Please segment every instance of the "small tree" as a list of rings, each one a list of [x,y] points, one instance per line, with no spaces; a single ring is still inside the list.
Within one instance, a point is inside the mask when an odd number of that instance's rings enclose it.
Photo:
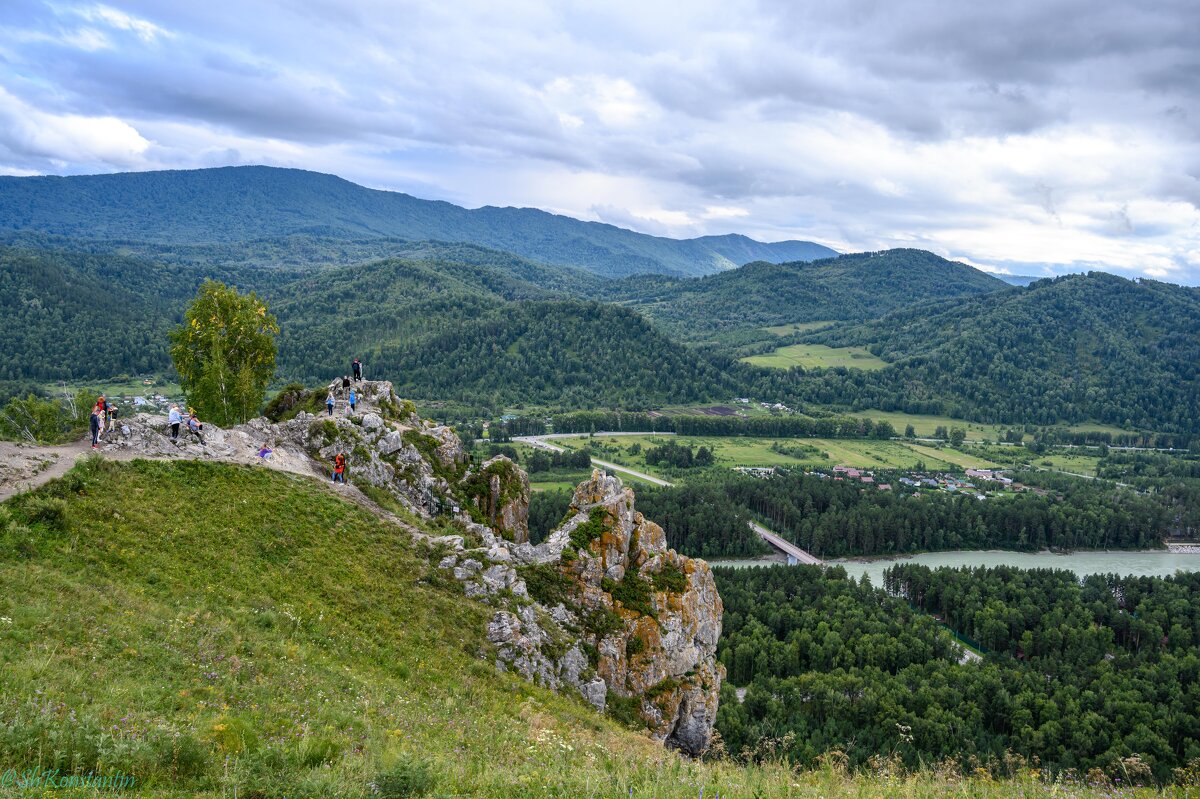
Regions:
[[[221,425],[244,422],[256,416],[275,368],[276,348],[274,337],[279,331],[277,322],[254,292],[244,294],[219,282],[208,280],[200,288],[196,298],[186,311],[183,324],[171,333],[171,354],[188,401],[202,417]]]
[[[953,447],[960,447],[963,443],[966,436],[966,432],[964,429],[956,427],[952,427],[949,432],[949,441]]]

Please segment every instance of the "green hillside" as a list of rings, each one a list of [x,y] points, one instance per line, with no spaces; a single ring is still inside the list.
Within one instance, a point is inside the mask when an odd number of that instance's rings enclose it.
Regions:
[[[900,311],[873,323],[807,334],[807,340],[832,346],[863,346],[894,365],[879,371],[810,374],[793,372],[777,377],[776,388],[810,400],[917,413],[945,413],[988,422],[1044,424],[1093,420],[1130,429],[1134,427],[1200,433],[1200,300],[1194,290],[1148,280],[1131,281],[1102,272],[1038,281],[1027,288]]]
[[[517,254],[543,262],[582,268],[606,276],[652,273],[702,275],[738,266],[725,253],[749,260],[828,256],[834,251],[808,242],[759,243],[743,237],[679,240],[651,236],[605,224],[582,221],[534,209],[486,207],[470,210],[445,202],[424,200],[400,193],[368,189],[335,176],[292,169],[252,166],[66,177],[0,177],[0,223],[1,227],[92,240],[121,240],[179,245],[218,244],[294,235],[357,239],[378,237],[472,243]]]
[[[1007,289],[1006,283],[964,264],[948,261],[928,252],[906,248],[875,253],[850,254],[808,263],[752,263],[737,269],[697,279],[674,279],[666,277],[634,277],[612,284],[603,296],[646,313],[671,334],[686,340],[705,340],[730,331],[813,321],[870,319],[926,301],[969,296]]]
[[[1014,781],[927,772],[907,777],[885,756],[876,767],[848,777],[835,757],[822,771],[804,772],[779,764],[770,741],[750,756],[762,765],[689,761],[598,715],[580,699],[554,694],[494,668],[484,630],[491,610],[463,597],[458,583],[438,577],[438,554],[414,543],[407,533],[314,483],[267,470],[186,462],[113,464],[93,459],[44,489],[0,504],[0,762],[19,775],[28,771],[134,776],[139,795],[193,797],[662,797],[823,797],[830,799],[973,797],[1110,796],[1078,783],[1068,789],[1025,770]],[[1157,792],[1126,789],[1122,796],[1159,796]]]
[[[151,291],[137,290],[163,283],[151,265],[117,257],[42,253],[0,248],[0,313],[4,320],[4,331],[0,338],[0,380],[53,380],[80,377],[109,377],[115,374],[164,370],[169,364],[164,342],[175,304]]]

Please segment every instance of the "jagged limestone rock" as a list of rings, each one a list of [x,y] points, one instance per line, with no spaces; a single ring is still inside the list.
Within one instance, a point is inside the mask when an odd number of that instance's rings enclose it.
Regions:
[[[639,714],[655,738],[690,754],[703,753],[711,736],[724,669],[715,659],[723,609],[709,566],[702,560],[687,558],[667,548],[663,530],[634,509],[634,494],[616,479],[597,471],[575,490],[571,518],[537,547],[498,540],[484,555],[494,566],[472,573],[460,566],[454,570],[471,596],[495,596],[506,587],[508,571],[526,570],[523,585],[536,604],[498,612],[488,630],[502,664],[552,688],[570,686],[596,707],[603,707],[615,696],[636,699]],[[589,650],[593,653],[585,668],[578,657]]]
[[[500,455],[486,461],[475,471],[467,474],[462,483],[463,489],[490,525],[507,539],[516,544],[528,542],[528,513],[531,495],[528,476],[506,456]]]

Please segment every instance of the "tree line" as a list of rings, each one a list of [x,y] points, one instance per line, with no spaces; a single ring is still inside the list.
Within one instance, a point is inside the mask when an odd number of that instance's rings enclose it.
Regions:
[[[778,474],[767,480],[732,474],[710,475],[683,486],[639,491],[639,507],[648,502],[670,507],[674,502],[692,502],[707,508],[732,507],[744,515],[763,519],[784,538],[822,558],[945,550],[998,548],[1027,551],[1046,549],[1142,549],[1158,547],[1177,529],[1173,502],[1164,495],[1146,495],[1102,481],[1094,483],[1050,474],[1017,474],[1018,478],[1038,480],[1052,489],[1043,495],[1030,492],[1007,497],[980,500],[969,494],[906,489],[892,478],[877,474],[877,480],[893,479],[893,491],[883,491],[852,481],[836,481],[813,474]],[[761,551],[740,526],[729,526],[723,516],[696,514],[676,517],[668,529],[669,544],[690,554],[751,555]],[[649,510],[646,517],[659,521]],[[702,544],[704,552],[691,548]]]
[[[763,737],[785,742],[784,756],[810,766],[826,753],[840,750],[853,766],[893,755],[911,767],[947,761],[967,772],[979,766],[1003,770],[1006,763],[1036,763],[1043,769],[1086,777],[1101,772],[1128,782],[1171,781],[1175,770],[1200,757],[1200,574],[1155,578],[1089,577],[1081,583],[1071,573],[1046,570],[936,570],[905,565],[889,571],[889,583],[901,596],[846,577],[844,570],[801,567],[715,570],[725,608],[724,631],[717,655],[729,672],[716,725],[730,750],[751,752]],[[989,643],[990,652],[980,661],[960,661],[962,652],[932,614],[937,613]],[[731,686],[747,688],[740,703]]]

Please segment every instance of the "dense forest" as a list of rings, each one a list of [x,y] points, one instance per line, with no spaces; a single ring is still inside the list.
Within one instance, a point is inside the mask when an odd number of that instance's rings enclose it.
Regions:
[[[85,255],[64,257],[0,247],[0,313],[6,322],[0,341],[0,381],[27,380],[53,381],[62,379],[111,377],[123,373],[157,372],[167,369],[166,332],[171,321],[169,304],[131,291],[126,279],[132,270],[109,269],[130,265],[117,258],[95,258]]]
[[[1029,763],[1056,773],[1070,770],[1080,777],[1097,768],[1125,782],[1171,781],[1173,772],[1200,754],[1200,574],[1163,578],[1088,577],[1081,585],[1070,572],[1003,568],[953,571],[901,565],[889,571],[888,581],[904,598],[847,578],[843,570],[800,566],[716,571],[725,608],[724,629],[719,655],[730,675],[718,713],[718,728],[731,751],[753,750],[764,737],[776,741],[787,757],[808,766],[835,749],[855,765],[895,757],[911,767],[949,761],[966,771],[981,764]],[[989,645],[984,660],[963,662],[947,630],[904,599],[960,623]],[[744,702],[734,695],[734,686],[746,686]]]
[[[902,310],[862,326],[836,328],[805,335],[804,339],[833,346],[865,346],[892,366],[873,372],[857,370],[791,371],[769,375],[744,375],[761,393],[788,396],[806,402],[949,415],[989,422],[1048,424],[1094,420],[1128,428],[1147,428],[1195,434],[1200,431],[1200,292],[1149,280],[1132,281],[1100,272],[1039,281],[1026,288]]]
[[[969,296],[1007,289],[1009,284],[965,264],[948,261],[928,252],[910,249],[896,249],[882,252],[850,254],[806,263],[751,263],[742,268],[695,279],[638,276],[610,283],[602,297],[640,310],[680,341],[709,341],[731,331],[819,321],[871,319],[930,300]],[[776,339],[771,333],[760,334],[762,340]]]
[[[281,322],[278,378],[312,384],[339,375],[352,356],[362,356],[374,376],[387,377],[413,399],[466,403],[499,413],[515,405],[643,411],[669,404],[724,401],[738,395],[785,403],[803,414],[751,419],[693,416],[665,423],[680,433],[889,437],[890,425],[851,430],[841,422],[849,412],[876,408],[1020,425],[1045,425],[1092,421],[1176,435],[1153,443],[1186,446],[1200,428],[1200,294],[1191,289],[1100,274],[1080,275],[1014,288],[968,267],[912,249],[844,256],[811,263],[755,264],[697,280],[651,275],[614,281],[568,266],[554,266],[469,243],[407,242],[394,236],[278,230],[253,240],[128,241],[76,239],[21,226],[46,210],[29,209],[1,239],[2,308],[13,324],[0,342],[0,381],[107,379],[122,374],[169,373],[164,334],[205,276],[260,293]],[[719,330],[783,345],[791,341],[867,347],[890,365],[874,372],[854,369],[765,369],[744,364],[730,345],[688,346]],[[759,324],[840,318],[840,324],[776,338]],[[246,195],[268,197],[291,179],[286,169]],[[203,230],[224,212],[199,198],[213,216],[180,222]],[[582,418],[562,420],[580,430],[623,428]],[[216,174],[196,191],[213,196],[224,185]],[[45,179],[69,194],[83,184]],[[294,210],[302,217],[313,195],[301,195]],[[120,201],[139,202],[153,180]],[[67,208],[96,201],[73,193]]]
[[[1091,482],[1040,474],[1016,476],[1045,483],[1054,489],[1045,495],[1027,493],[981,501],[970,495],[937,491],[916,492],[897,485],[893,491],[883,491],[854,482],[823,479],[820,475],[778,474],[770,480],[723,474],[689,482],[687,486],[640,492],[639,501],[666,508],[684,502],[710,508],[720,507],[761,518],[785,538],[821,558],[964,549],[1000,549],[1035,551],[1042,549],[1148,549],[1162,546],[1163,539],[1177,532],[1173,498],[1163,495],[1145,496],[1103,481]],[[667,528],[671,543],[690,555],[751,555],[762,551],[745,534],[744,525],[730,525],[727,517],[714,513],[677,516]],[[660,520],[646,510],[647,518]]]

